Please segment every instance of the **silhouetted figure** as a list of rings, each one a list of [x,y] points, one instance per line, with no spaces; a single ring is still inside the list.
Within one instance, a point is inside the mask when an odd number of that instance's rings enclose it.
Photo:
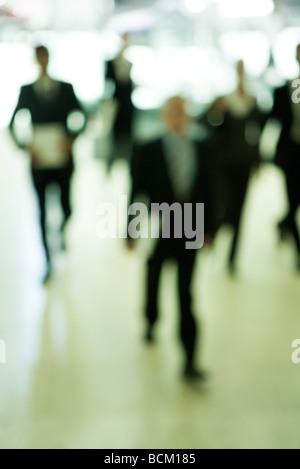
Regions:
[[[233,237],[228,258],[228,269],[231,274],[236,273],[236,262],[243,211],[249,181],[252,170],[258,166],[260,161],[259,150],[259,141],[264,118],[257,106],[256,100],[249,92],[246,87],[244,67],[243,61],[239,61],[236,66],[238,78],[238,83],[234,92],[215,101],[207,115],[209,122],[215,125],[215,150],[218,162],[218,180],[219,218],[219,228],[224,224],[229,224],[233,229]]]
[[[59,186],[61,194],[61,205],[63,213],[63,220],[61,228],[62,235],[65,226],[71,215],[70,190],[70,185],[74,167],[72,150],[75,139],[79,132],[78,129],[72,130],[67,120],[73,111],[79,111],[83,117],[82,109],[71,84],[55,80],[48,75],[49,53],[46,47],[40,46],[35,48],[36,59],[40,69],[40,74],[37,82],[21,87],[19,99],[11,120],[10,129],[15,142],[20,146],[27,149],[31,160],[31,169],[32,179],[38,199],[40,214],[40,224],[47,262],[47,270],[44,281],[48,280],[51,273],[51,257],[47,238],[46,221],[46,191],[50,184],[55,183]],[[32,136],[26,143],[21,142],[16,127],[16,117],[21,110],[28,110],[31,116]]]
[[[188,117],[185,106],[185,100],[179,96],[169,99],[165,107],[163,115],[167,130],[165,137],[152,141],[135,145],[131,165],[132,184],[131,205],[141,193],[149,199],[149,205],[155,203],[161,204],[165,202],[170,206],[176,202],[183,209],[185,203],[192,203],[194,211],[197,203],[205,203],[205,231],[208,240],[212,231],[212,193],[213,187],[211,166],[212,162],[209,154],[209,150],[205,143],[196,141],[190,138],[188,134]],[[185,354],[184,376],[189,379],[200,381],[204,379],[204,372],[197,369],[196,360],[196,350],[198,335],[198,327],[193,313],[191,288],[196,258],[198,249],[187,249],[186,244],[187,239],[186,232],[177,239],[174,227],[170,231],[170,238],[164,238],[162,229],[157,243],[147,264],[146,299],[145,317],[146,323],[146,341],[150,342],[154,341],[154,329],[159,316],[158,305],[158,292],[163,265],[167,259],[171,258],[175,260],[178,266],[178,287],[180,307],[180,338]],[[128,245],[131,249],[135,242],[129,235]]]
[[[112,154],[109,161],[109,168],[117,158],[128,158],[130,153],[130,147],[132,139],[134,111],[135,111],[132,101],[132,94],[134,86],[131,76],[132,65],[126,57],[126,52],[129,42],[129,34],[123,34],[123,44],[121,49],[117,56],[112,60],[107,62],[106,67],[106,73],[105,77],[107,81],[111,81],[114,87],[113,97],[116,103],[116,114],[112,129],[113,147]]]
[[[276,89],[274,96],[274,105],[270,117],[274,118],[280,121],[282,129],[277,148],[275,159],[275,164],[279,166],[283,171],[285,178],[286,188],[289,206],[287,215],[278,225],[280,236],[283,239],[287,233],[291,234],[294,240],[296,249],[296,268],[300,272],[300,236],[296,218],[297,211],[300,203],[300,111],[299,94],[300,82],[293,87],[294,82],[288,82],[282,87]],[[300,43],[297,47],[296,58],[300,67]]]

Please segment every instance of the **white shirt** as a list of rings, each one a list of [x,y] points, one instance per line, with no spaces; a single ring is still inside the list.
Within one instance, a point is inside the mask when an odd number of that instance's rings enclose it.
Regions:
[[[178,201],[188,201],[195,181],[197,170],[197,160],[194,145],[192,141],[184,136],[173,134],[169,134],[164,138],[165,148],[165,153],[175,194],[178,198]]]

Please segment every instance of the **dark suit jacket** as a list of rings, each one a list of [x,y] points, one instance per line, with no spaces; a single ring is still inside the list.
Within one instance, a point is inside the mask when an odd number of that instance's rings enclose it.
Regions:
[[[77,136],[77,133],[75,134],[70,131],[67,126],[67,121],[69,114],[73,111],[79,110],[82,111],[82,108],[74,92],[73,87],[71,84],[63,82],[59,82],[59,86],[57,91],[51,100],[50,99],[46,102],[38,97],[33,84],[26,85],[21,87],[18,103],[14,111],[9,127],[13,138],[16,144],[20,147],[20,143],[15,135],[13,126],[15,117],[18,111],[22,109],[26,109],[30,111],[33,125],[36,124],[43,124],[58,123],[63,125],[68,135],[73,136]]]
[[[223,166],[227,166],[249,170],[254,166],[258,166],[260,162],[259,141],[263,126],[265,126],[266,116],[255,106],[251,112],[245,117],[237,118],[232,116],[230,112],[226,112],[223,116],[223,123],[211,130],[214,149],[220,170]],[[205,115],[207,120],[208,114]]]
[[[123,83],[119,81],[115,72],[114,60],[112,60],[107,62],[106,67],[106,73],[105,77],[107,81],[112,81],[114,85],[114,89],[113,98],[117,101],[118,107],[117,114],[115,122],[115,130],[121,133],[130,134],[132,130],[132,125],[134,114],[134,106],[132,102],[132,94],[134,87],[133,83],[131,79],[127,82]]]
[[[133,89],[133,84],[131,80],[127,83],[120,83],[117,78],[115,71],[114,64],[114,60],[111,60],[106,63],[106,72],[105,76],[106,80],[110,80],[114,83],[115,87],[114,93],[114,97],[121,102],[123,102],[131,104],[131,96]]]
[[[156,202],[160,204],[165,202],[171,205],[177,201],[174,192],[169,172],[167,160],[164,151],[164,146],[163,139],[159,139],[143,144],[135,145],[132,158],[131,169],[132,185],[130,203],[132,204],[137,198],[139,194],[143,194],[148,197],[149,205]],[[195,141],[195,148],[198,161],[197,173],[190,201],[192,204],[201,203],[205,203],[205,230],[206,234],[213,234],[214,230],[214,169],[212,157],[208,142],[201,142]]]
[[[271,112],[269,117],[277,119],[281,123],[282,127],[281,135],[280,136],[275,157],[275,163],[279,166],[284,169],[286,165],[286,160],[288,153],[289,155],[291,141],[290,136],[290,132],[293,120],[292,103],[292,96],[289,84],[287,84],[282,87],[276,88],[274,95],[274,101],[273,108]]]

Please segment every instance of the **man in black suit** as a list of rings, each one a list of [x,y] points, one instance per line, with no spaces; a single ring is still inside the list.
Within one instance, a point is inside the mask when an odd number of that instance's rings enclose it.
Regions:
[[[203,142],[198,142],[190,138],[187,133],[189,117],[187,113],[185,100],[181,97],[172,97],[166,104],[163,115],[167,130],[166,136],[145,144],[136,145],[133,152],[131,171],[132,178],[131,207],[139,194],[147,195],[150,204],[161,204],[165,203],[169,206],[178,202],[183,209],[186,204],[192,204],[194,211],[197,204],[205,203],[205,231],[207,235],[211,235],[213,231],[212,222],[212,163],[210,159],[207,145]],[[154,327],[158,317],[158,292],[161,270],[166,259],[171,258],[176,260],[178,267],[178,286],[180,306],[180,337],[185,354],[184,376],[189,379],[202,381],[204,377],[203,371],[197,369],[196,360],[196,350],[198,335],[198,329],[192,308],[191,287],[198,248],[188,249],[186,232],[180,237],[176,237],[176,229],[180,228],[175,222],[168,238],[161,233],[153,253],[148,261],[147,268],[146,299],[146,340],[150,342],[154,341]],[[129,229],[128,246],[133,249],[134,241]]]
[[[40,213],[40,222],[43,242],[47,260],[47,270],[44,281],[49,279],[51,272],[51,263],[46,228],[46,190],[50,184],[55,183],[59,186],[61,193],[61,204],[63,211],[62,231],[71,215],[70,190],[70,185],[74,167],[72,150],[75,139],[79,132],[78,128],[70,128],[68,120],[73,111],[80,111],[82,118],[84,113],[75,95],[73,85],[52,79],[48,74],[49,54],[48,49],[42,45],[35,48],[36,59],[40,69],[40,76],[36,82],[22,87],[20,92],[19,99],[9,126],[14,140],[17,145],[24,148],[28,151],[31,161],[31,171],[33,183],[37,194]],[[33,139],[27,143],[21,142],[16,127],[16,115],[24,109],[30,112],[33,132]],[[44,153],[51,152],[49,140],[49,134],[54,135],[55,149],[49,160],[49,156],[45,159]],[[39,146],[35,143],[35,137],[40,131]],[[54,159],[51,161],[52,155]]]
[[[297,97],[297,89],[295,89],[295,81],[286,84],[282,87],[276,89],[274,96],[274,105],[270,116],[280,121],[282,129],[277,148],[275,159],[275,163],[283,170],[285,177],[289,207],[287,216],[278,225],[281,237],[287,232],[291,233],[294,239],[296,248],[296,267],[300,272],[300,239],[299,230],[297,226],[296,215],[300,202],[300,186],[299,182],[300,174],[300,104],[298,99],[294,99]],[[300,67],[300,43],[297,47],[296,58]]]
[[[108,163],[109,169],[116,159],[127,157],[131,144],[133,129],[133,122],[135,109],[132,100],[132,96],[134,85],[131,76],[132,65],[126,57],[126,52],[129,45],[130,36],[127,33],[122,36],[123,44],[121,49],[118,54],[113,60],[109,60],[106,65],[105,79],[114,86],[113,97],[116,103],[116,113],[112,131],[113,143],[113,147],[112,154]]]
[[[213,132],[212,138],[218,166],[218,183],[219,219],[218,224],[219,228],[228,224],[232,228],[233,234],[227,262],[228,271],[230,275],[236,275],[237,261],[245,203],[249,185],[252,173],[258,169],[260,164],[260,157],[259,146],[261,130],[265,122],[265,114],[260,110],[256,99],[249,89],[246,83],[246,74],[243,59],[236,62],[237,86],[231,93],[217,98],[212,104],[204,116],[209,124],[210,132]]]

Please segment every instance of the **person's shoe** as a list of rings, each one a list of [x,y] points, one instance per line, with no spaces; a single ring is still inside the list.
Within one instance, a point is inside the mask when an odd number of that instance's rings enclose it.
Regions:
[[[296,272],[300,274],[300,254],[299,254],[297,259],[296,262]]]
[[[184,372],[183,376],[186,381],[193,384],[200,385],[204,384],[207,380],[207,373],[202,370],[198,370],[192,366],[187,366],[184,371]]]
[[[153,330],[153,328],[152,326],[148,326],[145,334],[144,339],[145,343],[149,344],[153,344],[155,341]]]
[[[66,245],[66,234],[68,227],[68,221],[69,219],[63,221],[60,230],[60,249],[61,251],[65,251],[67,250]]]
[[[279,223],[277,226],[279,241],[282,242],[287,241],[290,235],[290,233],[291,231],[289,226],[286,221]]]
[[[233,261],[229,261],[227,267],[228,274],[233,278],[234,277],[236,277],[237,273],[237,271],[235,263]]]

